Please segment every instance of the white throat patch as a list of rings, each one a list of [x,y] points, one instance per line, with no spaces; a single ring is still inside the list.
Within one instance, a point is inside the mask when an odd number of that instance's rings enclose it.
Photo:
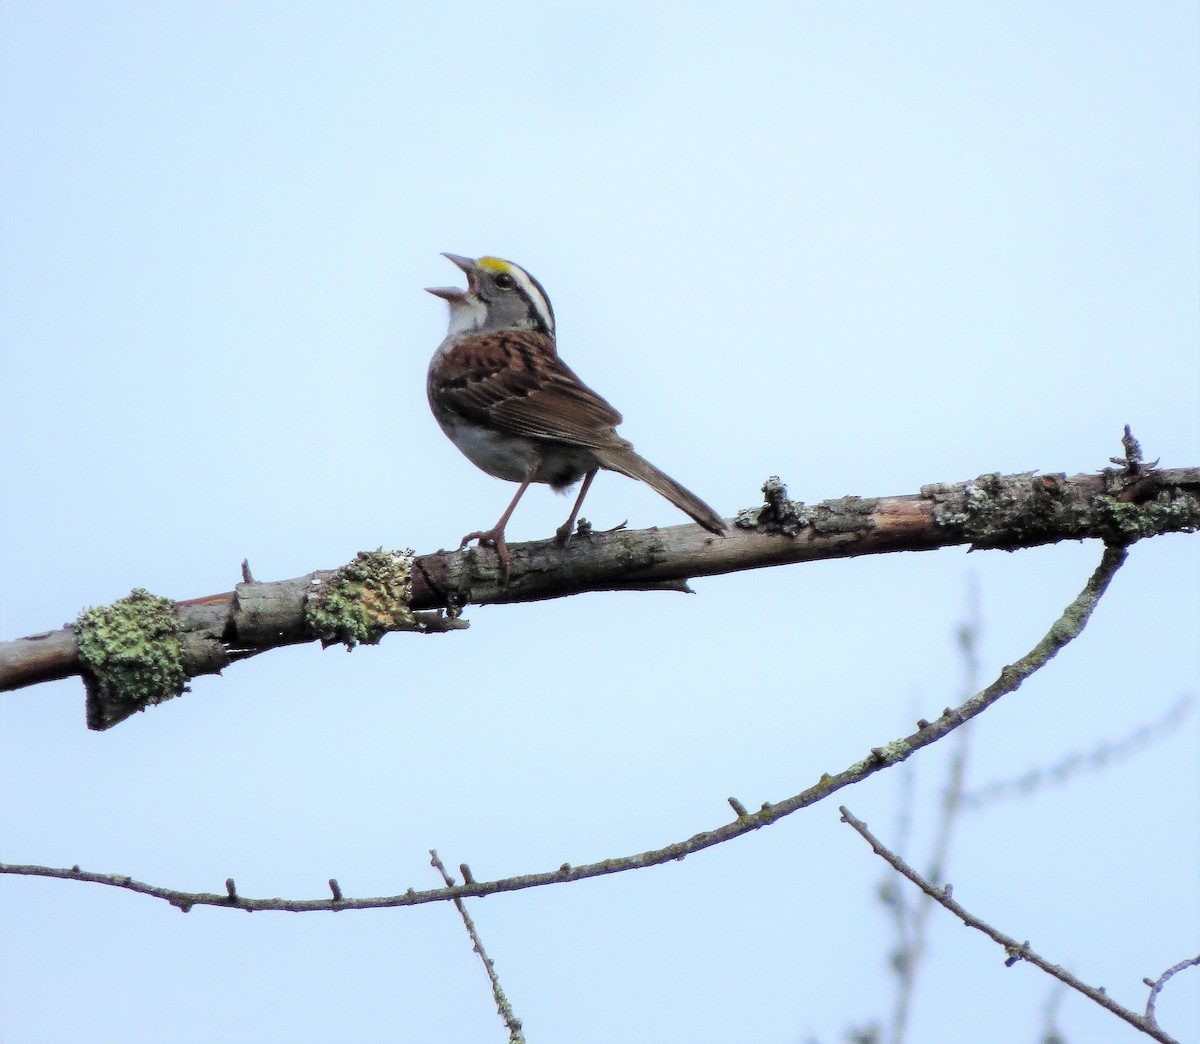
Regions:
[[[467,295],[462,298],[449,302],[449,323],[447,335],[452,336],[476,330],[482,327],[487,317],[487,309],[483,302],[473,295]]]

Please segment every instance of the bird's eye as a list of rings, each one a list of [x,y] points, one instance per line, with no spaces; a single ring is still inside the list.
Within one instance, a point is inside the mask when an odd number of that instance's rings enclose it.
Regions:
[[[516,286],[516,282],[512,275],[505,273],[499,273],[494,277],[494,282],[497,287],[503,290],[511,290]]]

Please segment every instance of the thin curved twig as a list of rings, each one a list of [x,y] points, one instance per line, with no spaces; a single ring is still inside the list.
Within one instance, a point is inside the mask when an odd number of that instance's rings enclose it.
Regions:
[[[1145,1011],[1145,1017],[1149,1023],[1158,1027],[1155,1009],[1158,996],[1169,980],[1177,973],[1189,967],[1200,966],[1200,954],[1195,957],[1181,961],[1165,971],[1157,980],[1143,979],[1144,984],[1151,987]]]
[[[527,889],[629,871],[674,861],[774,823],[902,761],[950,733],[1017,688],[1081,633],[1110,581],[1127,557],[1126,548],[1109,546],[1086,585],[1029,653],[1001,670],[997,679],[955,709],[947,708],[935,722],[918,721],[918,732],[872,749],[868,756],[834,775],[824,774],[814,785],[779,803],[765,803],[758,812],[747,812],[737,799],[729,799],[738,817],[734,821],[655,850],[575,867],[565,864],[557,870],[483,882],[469,881],[457,886],[378,897],[296,900],[275,898],[251,899],[232,893],[224,894],[188,892],[147,884],[127,876],[83,871],[77,866],[65,868],[0,863],[0,873],[83,881],[120,888],[163,900],[185,912],[198,905],[255,911],[341,911],[418,905]]]

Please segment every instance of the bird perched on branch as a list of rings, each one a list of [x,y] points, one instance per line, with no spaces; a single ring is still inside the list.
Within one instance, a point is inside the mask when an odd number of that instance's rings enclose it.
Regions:
[[[442,430],[474,464],[492,476],[520,484],[514,497],[494,527],[464,536],[461,547],[474,540],[497,551],[505,575],[512,560],[505,542],[505,526],[530,483],[545,483],[560,492],[584,480],[568,519],[556,532],[560,544],[569,541],[584,498],[599,469],[610,470],[643,481],[713,534],[725,534],[725,522],[712,508],[637,453],[614,429],[623,418],[608,402],[582,382],[557,354],[553,308],[540,283],[519,265],[494,257],[469,258],[445,254],[467,277],[468,287],[429,287],[429,292],[449,302],[449,329],[430,363],[426,385],[430,407]]]

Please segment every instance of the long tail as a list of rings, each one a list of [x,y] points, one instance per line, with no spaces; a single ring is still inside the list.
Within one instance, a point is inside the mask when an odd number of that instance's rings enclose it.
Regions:
[[[644,482],[710,532],[723,536],[728,531],[725,522],[709,505],[631,449],[620,448],[610,450],[602,449],[595,452],[602,467]]]

